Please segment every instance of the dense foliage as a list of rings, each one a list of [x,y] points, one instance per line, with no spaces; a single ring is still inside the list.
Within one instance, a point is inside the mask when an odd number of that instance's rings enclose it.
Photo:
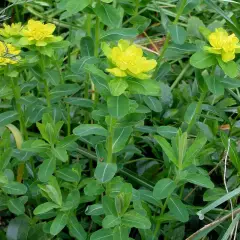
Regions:
[[[0,178],[0,240],[47,240],[51,239],[104,240],[158,240],[239,239],[238,226],[240,211],[238,206],[240,162],[239,150],[240,122],[239,62],[240,44],[240,25],[239,21],[240,5],[237,1],[222,0],[28,0],[11,0],[1,2],[0,21]]]

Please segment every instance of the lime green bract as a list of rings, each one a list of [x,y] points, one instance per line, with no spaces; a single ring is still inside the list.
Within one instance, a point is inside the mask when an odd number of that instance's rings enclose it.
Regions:
[[[146,57],[143,57],[143,52],[141,48],[133,44],[130,44],[130,42],[125,40],[121,40],[118,42],[118,46],[111,49],[106,47],[106,45],[104,50],[105,54],[116,67],[106,69],[106,70],[114,75],[114,76],[119,77],[125,77],[129,75],[140,79],[148,79],[152,76],[148,74],[146,74],[155,68],[157,64],[156,60],[150,59],[152,60],[147,60]]]

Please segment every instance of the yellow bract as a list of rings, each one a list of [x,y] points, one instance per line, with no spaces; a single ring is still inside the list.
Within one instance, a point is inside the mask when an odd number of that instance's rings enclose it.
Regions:
[[[20,57],[18,56],[20,52],[20,50],[16,49],[13,45],[9,44],[6,44],[0,41],[0,65],[15,64],[19,61]]]
[[[49,43],[61,41],[62,39],[61,37],[57,37],[53,35],[53,33],[55,30],[56,26],[53,24],[47,23],[49,24],[43,24],[42,22],[33,20],[29,20],[27,25],[24,30],[23,28],[22,34],[25,38],[20,42],[25,43],[25,45],[32,45],[33,44],[37,46],[45,46]]]
[[[224,62],[228,62],[234,59],[236,53],[239,53],[240,49],[239,40],[235,35],[235,34],[228,35],[227,31],[222,28],[219,28],[217,29],[209,35],[208,40],[212,47],[205,47],[205,51],[206,50],[211,53],[221,55],[222,59]]]
[[[14,37],[22,35],[21,34],[22,28],[23,28],[21,23],[15,23],[17,24],[12,23],[11,25],[6,25],[8,24],[3,23],[3,28],[0,29],[0,35],[6,38]]]
[[[148,72],[152,70],[156,67],[157,63],[155,60],[148,60],[144,57],[143,56],[143,52],[141,48],[133,44],[131,45],[129,41],[123,40],[118,41],[118,46],[111,49],[106,49],[106,45],[104,50],[105,54],[111,61],[116,67],[107,69],[106,70],[111,73],[115,76],[120,77],[124,77],[128,75],[141,79],[147,79],[151,77],[150,75],[146,74]]]

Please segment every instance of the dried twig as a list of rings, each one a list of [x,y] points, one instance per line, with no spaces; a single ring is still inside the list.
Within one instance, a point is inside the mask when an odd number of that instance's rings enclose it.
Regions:
[[[237,209],[221,218],[214,221],[209,224],[206,225],[202,228],[187,238],[186,240],[194,240],[197,235],[206,230],[212,227],[221,223],[229,218],[231,218],[233,214],[233,216],[234,216],[239,213],[240,213],[240,208]]]

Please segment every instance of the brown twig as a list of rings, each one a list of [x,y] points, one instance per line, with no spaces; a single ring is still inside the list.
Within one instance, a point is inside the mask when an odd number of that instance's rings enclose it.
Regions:
[[[207,229],[219,224],[227,219],[232,217],[232,214],[235,215],[239,213],[240,213],[240,208],[237,209],[221,218],[212,222],[211,223],[206,225],[202,228],[187,238],[186,240],[194,240],[197,235],[202,232],[206,230]]]

